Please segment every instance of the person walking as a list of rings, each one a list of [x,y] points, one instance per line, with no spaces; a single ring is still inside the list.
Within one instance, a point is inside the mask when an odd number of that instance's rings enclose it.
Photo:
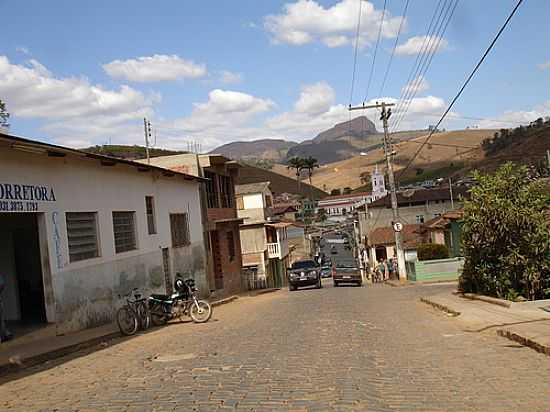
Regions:
[[[384,279],[385,281],[385,267],[383,259],[380,259],[378,264],[376,268],[376,281],[378,282],[382,282]]]
[[[6,278],[4,274],[0,271],[0,342],[8,341],[13,338],[13,335],[10,333],[5,324],[5,316],[3,306],[3,293],[5,288],[6,282]]]

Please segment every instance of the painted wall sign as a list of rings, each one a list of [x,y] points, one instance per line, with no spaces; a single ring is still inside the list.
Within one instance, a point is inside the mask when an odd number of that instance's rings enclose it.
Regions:
[[[46,186],[30,185],[10,183],[0,183],[0,211],[13,212],[31,212],[38,211],[39,202],[55,202],[56,199],[53,187]]]

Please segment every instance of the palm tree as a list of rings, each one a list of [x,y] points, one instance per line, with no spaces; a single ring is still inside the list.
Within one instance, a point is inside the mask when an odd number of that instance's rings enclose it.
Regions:
[[[300,180],[301,170],[304,169],[304,159],[299,157],[293,157],[288,160],[287,165],[287,169],[294,169],[296,170],[296,174],[298,191],[299,195],[301,193],[300,186],[301,181]]]
[[[314,169],[320,167],[318,160],[310,156],[307,158],[302,159],[303,167],[303,169],[308,170],[309,184],[312,185],[312,181],[311,179],[313,172]]]

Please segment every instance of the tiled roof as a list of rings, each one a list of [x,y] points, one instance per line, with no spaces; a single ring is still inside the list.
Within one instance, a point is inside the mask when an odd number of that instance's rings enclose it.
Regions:
[[[402,231],[403,235],[404,245],[407,248],[412,248],[425,241],[424,236],[424,232],[421,224],[410,224],[408,225],[404,225]],[[395,234],[392,227],[381,227],[375,229],[369,233],[368,242],[370,246],[387,245],[395,244]]]
[[[323,197],[320,201],[332,200],[339,199],[358,198],[371,196],[371,193],[365,192],[361,192],[363,193],[356,193],[340,195],[334,195]]]
[[[397,200],[399,206],[408,204],[409,203],[431,201],[435,201],[437,200],[442,201],[451,199],[449,188],[437,188],[433,189],[414,189],[402,191],[397,193]],[[368,205],[369,208],[386,207],[391,207],[391,197],[388,195],[373,202]],[[459,196],[468,197],[467,188],[461,187],[453,187],[453,199],[458,200]]]

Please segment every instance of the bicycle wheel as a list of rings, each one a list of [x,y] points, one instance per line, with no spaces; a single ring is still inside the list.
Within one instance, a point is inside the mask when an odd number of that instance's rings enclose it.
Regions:
[[[212,309],[210,305],[205,301],[201,300],[197,300],[192,303],[190,310],[190,316],[194,322],[198,323],[202,323],[207,322],[210,318],[212,314]]]
[[[139,327],[141,330],[145,330],[149,328],[150,326],[151,320],[151,316],[149,311],[148,306],[146,301],[140,301],[137,305],[136,309],[139,322]]]
[[[138,320],[134,312],[127,306],[124,306],[118,310],[116,315],[117,321],[118,326],[122,334],[128,336],[135,334],[138,328]]]

